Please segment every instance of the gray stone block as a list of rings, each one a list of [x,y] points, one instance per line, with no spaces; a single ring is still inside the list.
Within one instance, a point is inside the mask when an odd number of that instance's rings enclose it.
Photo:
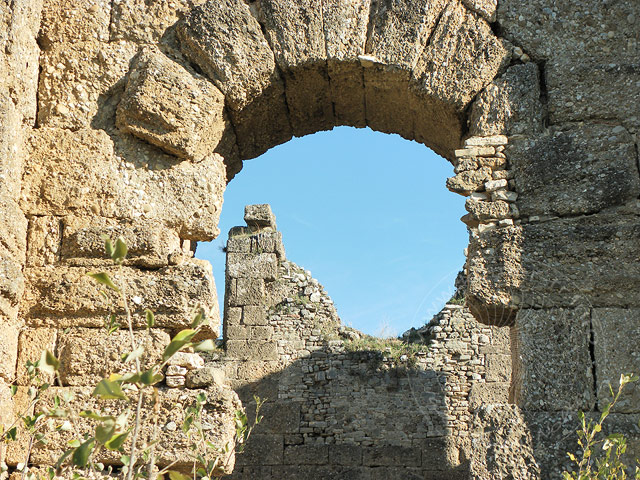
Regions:
[[[328,445],[297,445],[295,446],[287,446],[284,450],[284,464],[289,465],[326,465],[328,462]]]
[[[363,449],[363,465],[368,466],[394,466],[417,467],[421,466],[421,452],[419,448],[415,447],[394,446],[390,445],[389,446],[369,447]]]

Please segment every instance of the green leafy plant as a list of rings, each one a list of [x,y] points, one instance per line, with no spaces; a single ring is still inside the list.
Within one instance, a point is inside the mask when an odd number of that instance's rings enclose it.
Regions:
[[[208,401],[204,393],[198,394],[194,404],[186,409],[182,431],[175,434],[186,435],[193,463],[189,477],[173,469],[175,462],[159,470],[156,466],[155,448],[159,434],[159,395],[158,384],[164,379],[163,370],[176,353],[187,350],[195,352],[210,352],[216,349],[215,342],[210,339],[199,341],[194,340],[207,322],[206,313],[202,308],[198,308],[189,327],[178,332],[164,349],[160,360],[150,366],[142,367],[146,353],[143,343],[134,336],[132,314],[125,284],[115,281],[106,271],[87,274],[104,288],[101,292],[106,299],[111,299],[107,291],[115,292],[124,312],[131,349],[120,358],[126,367],[134,366],[132,371],[111,374],[100,380],[93,390],[92,397],[107,402],[117,402],[116,409],[122,410],[117,415],[112,413],[113,409],[75,411],[73,404],[73,393],[64,390],[43,408],[43,393],[50,387],[50,383],[41,379],[56,379],[59,385],[63,385],[60,375],[60,362],[51,351],[45,351],[37,362],[27,364],[29,404],[24,411],[19,413],[14,423],[0,432],[0,441],[15,442],[20,434],[18,427],[21,422],[29,440],[29,446],[21,469],[24,480],[30,480],[29,461],[35,443],[47,444],[47,434],[56,431],[80,431],[80,422],[91,422],[92,432],[70,441],[67,448],[54,465],[46,470],[50,480],[62,469],[71,469],[74,478],[80,479],[97,473],[113,475],[113,469],[93,460],[101,449],[117,452],[123,465],[118,475],[123,480],[146,478],[150,480],[167,476],[172,480],[205,479],[223,476],[233,453],[241,452],[253,429],[262,419],[259,412],[263,402],[256,397],[256,417],[251,423],[243,410],[235,413],[236,433],[233,443],[218,447],[208,440],[203,427],[202,415]],[[109,238],[103,237],[107,254],[119,268],[119,274],[128,251],[125,243],[120,237],[114,242]],[[120,326],[116,314],[110,314],[104,324],[108,335],[118,330]],[[155,315],[149,310],[145,310],[147,333],[155,324]],[[151,438],[145,442],[139,437],[144,424],[151,427]],[[15,384],[10,388],[14,396],[19,390]]]
[[[627,467],[623,462],[621,457],[626,453],[627,443],[625,436],[621,434],[610,434],[606,436],[602,435],[603,425],[612,409],[618,401],[625,385],[638,380],[638,377],[631,374],[623,374],[620,378],[618,390],[614,392],[613,388],[609,386],[612,399],[604,408],[598,420],[588,420],[583,412],[579,412],[580,428],[577,432],[579,446],[581,450],[580,457],[568,452],[569,459],[576,465],[576,472],[563,471],[564,480],[623,480],[628,478]],[[640,480],[640,463],[637,462],[633,476],[636,480]]]

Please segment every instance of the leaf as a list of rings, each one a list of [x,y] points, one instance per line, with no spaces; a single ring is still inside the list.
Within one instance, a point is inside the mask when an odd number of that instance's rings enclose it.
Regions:
[[[85,468],[88,462],[89,457],[93,449],[95,444],[95,438],[90,438],[83,443],[75,449],[72,455],[72,461],[73,465],[83,468]]]
[[[194,351],[197,352],[210,352],[216,350],[216,346],[214,341],[212,339],[208,339],[194,345]]]
[[[15,441],[17,437],[17,427],[14,427],[12,428],[6,432],[6,438],[12,441]]]
[[[191,328],[195,329],[196,328],[202,324],[205,318],[204,311],[201,307],[198,312],[195,314],[191,324]]]
[[[112,281],[108,274],[104,272],[100,272],[98,273],[88,273],[87,275],[91,277],[99,283],[106,286],[111,289],[117,292],[120,291],[116,285]]]
[[[154,314],[151,310],[147,309],[145,311],[146,319],[146,323],[148,328],[152,328],[155,324],[155,318]]]
[[[168,472],[170,480],[191,480],[191,477],[185,475],[176,471],[170,471]]]
[[[109,440],[104,444],[107,449],[112,450],[120,450],[127,438],[129,431],[124,433],[115,435]]]
[[[11,385],[10,389],[11,391],[11,395],[14,396],[16,395],[18,388],[16,385]]]
[[[132,352],[129,353],[124,355],[122,359],[123,363],[128,363],[140,357],[144,352],[145,351],[143,346],[140,346]]]
[[[121,236],[116,239],[114,251],[112,252],[111,257],[115,263],[121,263],[125,258],[128,252],[127,246]]]
[[[128,400],[128,398],[123,392],[119,383],[108,379],[103,379],[97,385],[92,393],[92,396],[102,399],[117,399]]]
[[[100,421],[104,421],[115,418],[111,416],[102,416],[90,410],[85,410],[81,412],[80,411],[79,416],[83,418],[88,418],[94,420]]]
[[[95,433],[95,437],[98,442],[106,446],[106,443],[111,439],[115,432],[115,419],[111,418],[96,426]]]
[[[143,384],[148,386],[153,385],[159,382],[164,378],[163,375],[155,373],[155,367],[153,367],[141,374],[140,379]]]
[[[163,361],[166,361],[186,345],[190,343],[191,339],[197,334],[196,330],[190,329],[186,329],[181,331],[174,337],[170,343],[165,349],[163,356]]]
[[[105,251],[108,256],[112,258],[114,250],[113,244],[111,239],[108,235],[102,234],[101,237],[105,244]]]
[[[58,370],[60,366],[60,361],[48,350],[44,350],[42,353],[41,358],[38,364],[38,368],[42,373],[52,375]]]

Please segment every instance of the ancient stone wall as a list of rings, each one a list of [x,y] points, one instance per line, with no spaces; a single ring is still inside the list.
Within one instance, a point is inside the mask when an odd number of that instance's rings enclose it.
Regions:
[[[268,205],[248,205],[245,215],[247,226],[232,228],[226,248],[227,253],[224,334],[225,354],[206,367],[225,371],[227,381],[238,391],[245,405],[251,405],[253,394],[268,399],[263,411],[265,417],[238,463],[234,478],[367,478],[427,478],[434,475],[446,478],[467,478],[470,456],[470,431],[474,409],[486,403],[508,402],[511,372],[510,328],[480,325],[464,306],[449,304],[426,326],[412,333],[413,344],[373,339],[343,325],[328,294],[311,274],[286,258],[281,233],[276,230],[275,218]]]
[[[607,383],[615,383],[621,371],[640,371],[637,349],[640,319],[640,225],[638,145],[640,85],[638,3],[620,0],[563,2],[504,0],[302,0],[113,0],[9,0],[0,4],[0,422],[10,422],[14,407],[7,384],[17,378],[18,357],[54,341],[68,327],[79,337],[100,326],[106,305],[90,293],[84,272],[101,264],[99,233],[122,234],[133,248],[123,276],[159,314],[160,330],[179,329],[191,304],[215,305],[209,268],[189,258],[189,242],[214,239],[226,182],[241,170],[243,162],[292,137],[339,125],[366,126],[424,143],[455,165],[456,175],[448,186],[468,197],[470,237],[467,266],[469,307],[476,317],[489,324],[512,325],[513,370],[511,396],[520,409],[491,410],[474,417],[478,438],[497,438],[481,428],[518,417],[530,435],[543,478],[556,478],[565,459],[575,410],[599,410],[607,400]],[[637,445],[638,387],[633,386],[615,416],[615,427],[631,435],[631,445]],[[482,464],[476,471],[490,471],[498,465]]]

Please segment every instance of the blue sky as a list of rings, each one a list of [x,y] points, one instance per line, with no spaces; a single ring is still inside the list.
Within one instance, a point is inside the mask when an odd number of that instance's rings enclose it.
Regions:
[[[196,256],[211,261],[221,304],[224,293],[224,254],[220,248],[226,243],[228,231],[234,225],[244,225],[243,212],[245,204],[270,203],[277,220],[278,228],[283,234],[287,258],[310,271],[332,298],[344,323],[370,334],[398,335],[412,326],[420,326],[442,307],[454,291],[453,283],[464,262],[463,250],[467,244],[466,226],[458,219],[465,214],[464,198],[445,190],[445,180],[454,173],[452,166],[423,145],[405,140],[398,136],[348,127],[340,127],[333,130],[293,139],[244,164],[244,168],[229,185],[225,194],[218,240],[198,245]]]

